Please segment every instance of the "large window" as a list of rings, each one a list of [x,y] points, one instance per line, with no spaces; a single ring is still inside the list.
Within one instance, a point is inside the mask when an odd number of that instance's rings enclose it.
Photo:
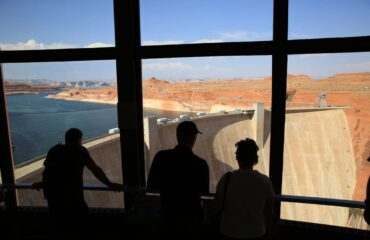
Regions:
[[[148,170],[155,153],[160,150],[173,148],[177,145],[176,134],[176,128],[180,121],[191,120],[195,122],[202,133],[198,137],[193,152],[207,161],[210,171],[210,190],[215,190],[217,184],[222,175],[229,171],[239,169],[235,156],[235,143],[248,137],[256,140],[260,148],[258,170],[268,175],[269,163],[271,100],[271,56],[257,56],[253,57],[237,56],[235,57],[217,57],[153,59],[143,61],[143,99],[144,123],[146,150],[146,166]]]
[[[160,149],[173,147],[176,143],[173,139],[176,123],[184,119],[193,119],[205,133],[198,140],[195,152],[207,159],[211,169],[211,189],[224,171],[235,168],[233,144],[241,137],[255,137],[264,149],[259,153],[263,160],[257,168],[270,176],[277,194],[308,197],[327,198],[324,206],[306,205],[307,200],[296,203],[278,203],[275,211],[283,219],[296,220],[365,229],[359,219],[369,168],[368,158],[369,114],[368,115],[370,62],[369,1],[286,1],[159,1],[139,0],[125,1],[115,0],[113,12],[112,1],[93,1],[89,4],[73,1],[54,4],[38,1],[32,2],[32,12],[30,2],[1,1],[0,6],[0,49],[0,60],[3,64],[11,132],[13,144],[6,144],[9,150],[14,145],[15,176],[19,171],[20,163],[44,155],[49,147],[39,148],[43,141],[51,145],[63,140],[61,133],[73,125],[83,128],[91,154],[110,166],[106,170],[117,181],[124,179],[125,185],[136,188],[145,186],[145,177],[154,153]],[[74,97],[77,108],[71,107],[72,103],[59,99],[42,97],[50,94],[41,89],[38,95],[9,95],[9,88],[16,92],[19,85],[28,86],[41,84],[46,78],[58,93],[54,96]],[[83,86],[71,89],[59,89],[54,82],[69,82],[75,79],[83,81],[113,80],[114,86],[103,86],[99,89],[87,89]],[[103,138],[116,154],[108,156],[99,150]],[[12,166],[11,155],[1,152],[1,161],[9,170]],[[94,102],[96,98],[110,98],[118,107]],[[35,126],[50,137],[33,136],[28,132]],[[119,206],[110,203],[114,197],[103,203],[89,202],[90,206]],[[342,199],[358,209],[344,208],[334,199]],[[14,183],[11,176],[2,174],[4,183]],[[64,126],[58,133],[48,129],[53,125]],[[25,195],[19,194],[20,206],[28,193],[34,190],[24,190]],[[44,117],[57,113],[61,116],[46,121]],[[30,49],[56,49],[64,49],[45,51],[18,51]],[[91,176],[86,174],[86,183],[96,183]],[[49,102],[42,111],[38,109],[45,101]],[[35,146],[22,153],[23,149],[30,145]],[[69,44],[55,47],[54,43]],[[98,47],[98,49],[72,49]],[[2,122],[6,121],[6,116],[2,116]],[[116,41],[113,45],[113,31]],[[55,103],[62,104],[55,109]],[[125,198],[127,204],[131,198]]]
[[[369,25],[370,19],[368,12],[370,12],[370,2],[366,0],[357,0],[353,1],[341,0],[291,0],[289,3],[289,39],[309,39],[331,37],[341,37],[364,36],[368,36],[370,33]]]
[[[115,61],[87,61],[86,62],[34,63],[4,64],[3,69],[4,84],[8,110],[15,172],[15,179],[17,183],[32,183],[41,180],[42,164],[49,149],[57,144],[64,144],[64,134],[70,127],[82,129],[84,145],[89,151],[92,157],[105,171],[111,180],[117,182],[122,182],[121,165],[121,155],[117,117],[117,91]],[[92,192],[86,192],[86,198],[89,205],[95,207],[122,207],[123,202],[122,194],[116,194]],[[43,205],[42,194],[29,190],[19,190],[19,205]],[[98,184],[98,181],[87,169],[84,174],[84,184]]]
[[[366,64],[370,59],[370,53],[347,53],[343,54],[323,54],[293,55],[289,56],[289,62],[288,71],[295,74],[288,75],[285,130],[285,143],[283,181],[283,194],[292,195],[363,201],[366,197],[366,186],[369,168],[367,164],[368,152],[368,141],[370,121],[368,117],[370,113],[368,108],[370,96],[370,65]],[[340,224],[333,219],[341,222],[340,226],[360,226],[349,219],[353,210],[346,208],[325,207],[305,204],[294,206],[301,211],[290,211],[288,206],[295,207],[287,203],[283,208],[282,217],[292,217],[295,212],[302,219],[328,224]],[[314,212],[319,212],[326,216],[333,216],[333,218],[316,218]],[[305,216],[302,211],[311,212]]]
[[[156,1],[146,0],[140,0],[141,7],[141,31],[142,45],[161,45],[174,44],[197,43],[236,42],[270,40],[272,39],[272,14],[273,0],[252,1],[236,0],[231,1],[225,0],[206,0],[198,1],[194,0],[186,1],[160,0]]]
[[[88,48],[109,47],[114,45],[113,1],[99,0],[89,1],[89,5],[83,0],[69,0],[54,2],[43,0],[28,1],[26,0],[4,0],[0,2],[0,49],[5,50],[35,50],[55,49],[78,48]]]

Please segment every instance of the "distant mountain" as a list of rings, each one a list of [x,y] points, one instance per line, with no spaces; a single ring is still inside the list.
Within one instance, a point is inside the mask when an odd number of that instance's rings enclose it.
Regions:
[[[46,79],[4,79],[8,82],[13,83],[11,82],[18,83],[30,84],[37,85],[59,85],[59,83],[60,82]]]
[[[37,85],[48,85],[64,87],[79,88],[89,89],[113,86],[113,83],[106,81],[95,81],[91,80],[71,81],[57,81],[45,79],[6,79],[7,82],[12,83],[19,83]]]
[[[80,88],[89,89],[105,87],[109,86],[113,86],[113,83],[111,83],[103,81],[97,81],[85,80],[83,81],[75,81],[59,82],[59,85],[62,86],[76,88]]]

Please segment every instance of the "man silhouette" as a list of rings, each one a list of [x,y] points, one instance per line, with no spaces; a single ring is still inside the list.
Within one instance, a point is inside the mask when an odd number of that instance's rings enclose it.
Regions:
[[[36,182],[35,186],[41,185],[43,187],[44,195],[47,200],[50,213],[56,221],[58,234],[72,234],[68,231],[76,232],[76,227],[78,231],[82,230],[88,211],[88,207],[84,199],[83,190],[83,171],[85,166],[91,171],[96,178],[116,192],[124,187],[122,184],[114,183],[109,180],[103,171],[94,161],[86,148],[82,146],[82,139],[83,133],[78,128],[70,128],[65,134],[65,144],[58,144],[50,149],[44,162],[44,170],[41,184]]]
[[[205,194],[209,192],[209,170],[206,161],[194,154],[192,150],[197,138],[197,134],[201,133],[193,122],[189,121],[184,121],[179,124],[176,131],[178,144],[174,149],[159,151],[154,157],[148,178],[148,187],[149,191],[159,191],[161,196],[161,218],[165,233],[168,238],[177,238],[193,236],[200,234],[202,230],[203,220],[203,210],[201,202],[201,194]]]

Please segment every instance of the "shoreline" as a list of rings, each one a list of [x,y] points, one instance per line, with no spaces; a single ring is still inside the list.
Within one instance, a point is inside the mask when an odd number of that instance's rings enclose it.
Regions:
[[[29,95],[42,94],[46,94],[41,92],[35,92],[31,91],[29,92],[5,92],[5,96],[18,95]]]
[[[169,101],[165,100],[155,99],[143,99],[143,108],[156,110],[163,111],[168,111],[182,113],[196,113],[200,112],[215,113],[222,111],[232,111],[236,109],[244,108],[248,108],[248,106],[243,107],[230,105],[217,104],[213,104],[209,106],[205,109],[205,108],[198,109],[194,108],[192,109],[183,105],[186,105],[180,101],[169,100]],[[66,97],[61,97],[54,95],[49,95],[44,98],[59,99],[69,101],[73,101],[86,102],[102,104],[117,105],[117,100],[111,101],[104,100],[98,99],[78,99]]]
[[[176,112],[180,112],[178,113],[184,112],[195,113],[205,111],[209,112],[210,108],[208,111],[204,109],[191,109],[181,106],[181,103],[180,103],[176,101],[168,101],[156,99],[143,99],[143,108],[158,110]],[[110,101],[98,99],[79,99],[64,97],[60,97],[53,95],[47,95],[49,96],[45,96],[45,98],[54,99],[59,99],[69,101],[88,102],[102,104],[117,105],[117,101]],[[169,107],[162,107],[164,106],[168,105],[167,106]],[[224,107],[228,107],[230,106],[226,106]]]
[[[48,95],[43,98],[56,99],[57,99],[69,101],[87,102],[94,103],[106,104],[113,105],[117,105],[117,101],[107,101],[95,99],[77,99],[61,97],[58,97],[54,95]]]

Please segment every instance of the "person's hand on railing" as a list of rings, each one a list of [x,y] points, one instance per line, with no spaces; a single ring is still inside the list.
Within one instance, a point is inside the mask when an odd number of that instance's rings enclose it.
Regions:
[[[32,188],[33,188],[39,191],[43,186],[42,182],[36,182],[32,184]]]
[[[124,185],[119,183],[110,183],[108,187],[115,192],[119,192],[124,190]]]

